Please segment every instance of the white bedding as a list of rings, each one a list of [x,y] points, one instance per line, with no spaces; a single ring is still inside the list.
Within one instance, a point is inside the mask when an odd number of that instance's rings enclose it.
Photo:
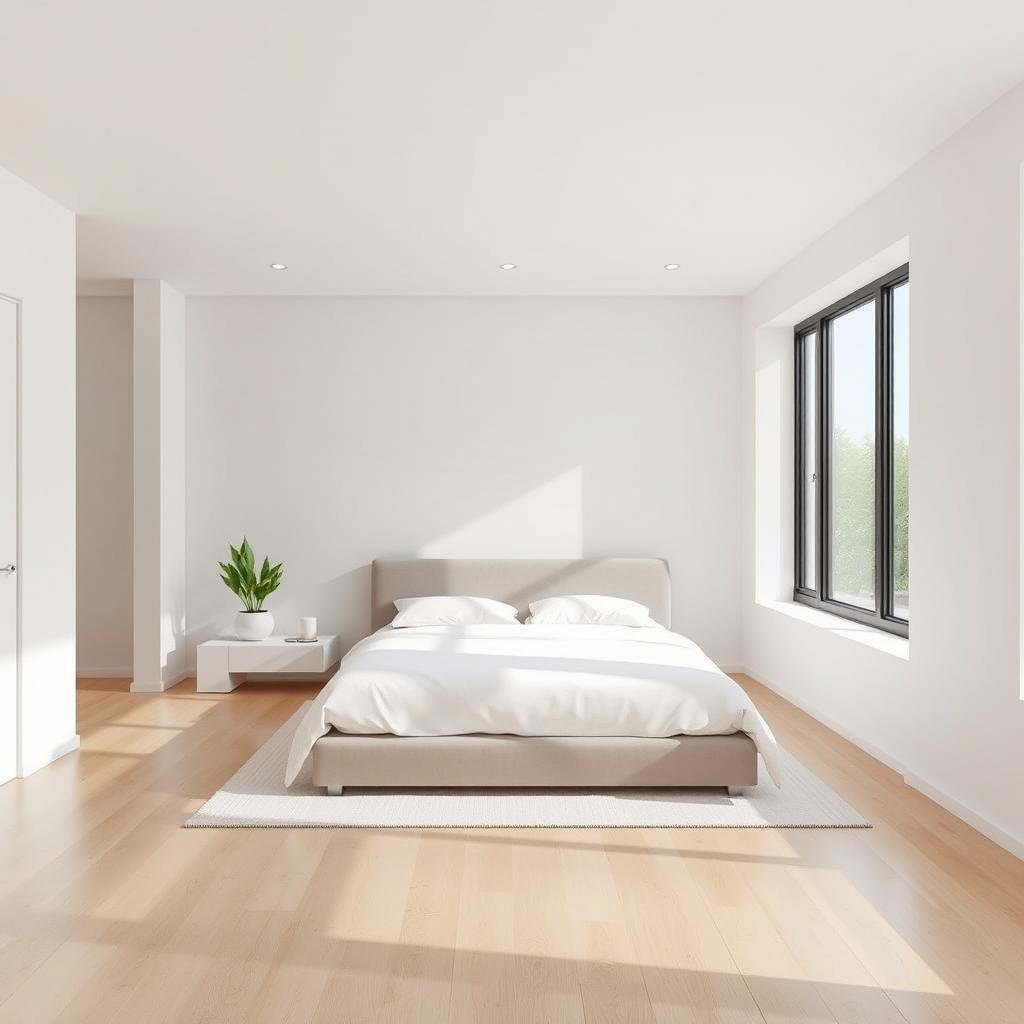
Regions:
[[[472,625],[381,629],[353,647],[303,718],[292,742],[285,779],[290,786],[317,740],[333,727],[342,733],[444,736],[477,733],[524,735],[665,737],[746,732],[754,741],[774,782],[779,783],[779,762],[772,733],[742,688],[717,668],[695,643],[666,629],[595,625]]]

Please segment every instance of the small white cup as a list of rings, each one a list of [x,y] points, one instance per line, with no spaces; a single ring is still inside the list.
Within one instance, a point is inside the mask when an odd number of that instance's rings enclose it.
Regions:
[[[312,640],[317,638],[317,621],[315,617],[304,617],[299,619],[299,638],[306,640]]]

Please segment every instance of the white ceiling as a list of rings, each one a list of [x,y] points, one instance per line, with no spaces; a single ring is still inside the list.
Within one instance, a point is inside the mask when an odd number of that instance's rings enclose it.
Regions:
[[[297,3],[260,0],[34,0],[5,6],[0,45],[0,163],[79,213],[80,276],[104,278],[161,277],[195,294],[734,294],[746,291],[1024,77],[1024,3],[950,0],[621,0],[307,0]]]

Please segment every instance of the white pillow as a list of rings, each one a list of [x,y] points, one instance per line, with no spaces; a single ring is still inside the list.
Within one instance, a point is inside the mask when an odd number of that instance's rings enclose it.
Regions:
[[[390,624],[395,628],[426,626],[475,624],[519,624],[516,608],[492,599],[466,596],[432,596],[428,597],[396,599],[393,603],[399,612]]]
[[[651,618],[648,607],[630,600],[602,595],[567,595],[543,599],[530,604],[530,616],[526,619],[527,624],[559,625],[588,624],[614,625],[638,627],[659,627],[658,623]]]

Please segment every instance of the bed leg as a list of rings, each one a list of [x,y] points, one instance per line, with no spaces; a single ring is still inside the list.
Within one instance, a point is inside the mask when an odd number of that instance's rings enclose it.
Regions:
[[[729,785],[727,788],[728,795],[731,797],[738,797],[743,796],[746,787]]]
[[[331,796],[339,796],[343,794],[344,786],[326,786],[326,795]]]

